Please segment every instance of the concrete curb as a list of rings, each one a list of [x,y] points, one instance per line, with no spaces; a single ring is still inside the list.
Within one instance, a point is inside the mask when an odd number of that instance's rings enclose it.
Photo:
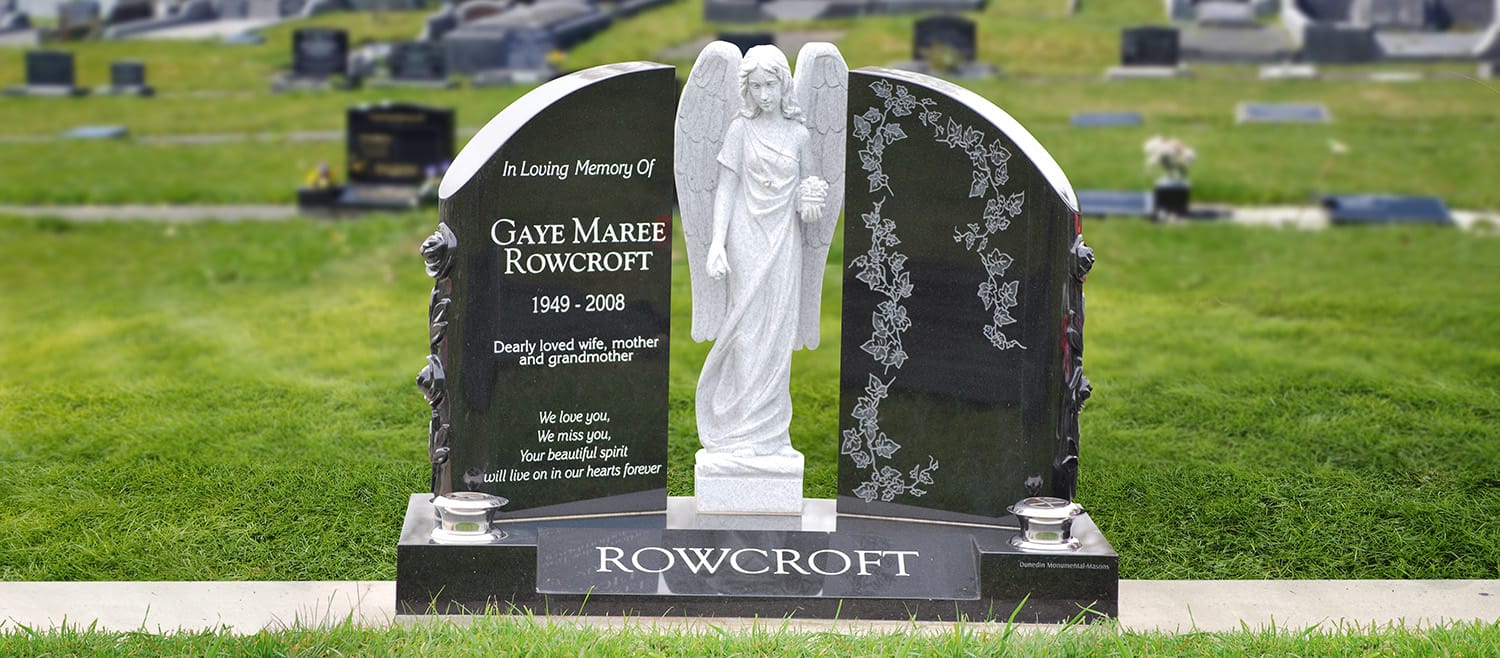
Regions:
[[[301,626],[315,626],[348,622],[370,626],[418,622],[435,618],[396,615],[394,581],[228,582],[0,582],[0,632],[15,632],[21,625],[37,631],[62,627],[122,631],[168,632],[228,628],[239,634]],[[1200,632],[1277,629],[1296,630],[1317,627],[1327,630],[1390,625],[1423,628],[1460,621],[1500,622],[1500,580],[1327,581],[1323,580],[1165,581],[1125,580],[1120,583],[1120,627],[1133,631]],[[886,632],[905,629],[950,630],[951,623],[796,619],[791,620],[696,618],[555,617],[551,621],[605,628],[633,627],[656,628],[784,628],[797,631]]]

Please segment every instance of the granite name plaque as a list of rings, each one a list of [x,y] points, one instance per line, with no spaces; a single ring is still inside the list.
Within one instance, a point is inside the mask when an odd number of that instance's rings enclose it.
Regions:
[[[1073,498],[1078,454],[1077,413],[1090,389],[1082,373],[1082,278],[1092,264],[1092,253],[1082,242],[1076,197],[1063,172],[1046,150],[1009,115],[973,92],[928,76],[881,69],[861,69],[850,74],[848,172],[845,210],[839,484],[839,513],[991,523],[1008,514],[1006,506],[1032,495]]]
[[[438,170],[453,158],[455,139],[455,120],[453,110],[410,104],[386,104],[352,107],[347,110],[346,144],[349,180],[354,183],[419,185],[427,178],[430,170]]]
[[[1265,103],[1241,102],[1236,105],[1235,120],[1237,124],[1254,123],[1328,123],[1332,121],[1332,116],[1326,106],[1320,103]]]
[[[121,88],[140,87],[146,86],[146,71],[144,63],[136,60],[121,60],[110,63],[110,86]]]
[[[920,532],[898,535],[847,533],[710,530],[604,530],[573,528],[550,528],[538,532],[537,591],[546,594],[728,596],[881,597],[938,600],[975,600],[979,598],[978,552],[973,541],[957,542]]]
[[[516,101],[491,120],[459,154],[439,185],[439,230],[422,246],[430,274],[437,280],[430,302],[432,354],[418,381],[432,408],[429,437],[433,492],[481,492],[509,499],[500,518],[657,511],[665,509],[668,346],[670,309],[673,123],[676,87],[671,66],[632,63],[597,67],[549,82]]]
[[[348,53],[348,34],[346,30],[330,28],[305,28],[294,31],[292,40],[293,56],[293,76],[309,78],[324,78],[329,76],[346,74]]]

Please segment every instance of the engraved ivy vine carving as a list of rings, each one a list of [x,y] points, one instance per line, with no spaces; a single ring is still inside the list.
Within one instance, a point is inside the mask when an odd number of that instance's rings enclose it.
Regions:
[[[992,312],[991,322],[983,328],[983,334],[996,349],[1025,348],[1021,343],[1006,336],[1001,328],[1017,322],[1011,311],[1018,303],[1019,280],[1004,281],[1005,274],[1015,259],[998,249],[989,249],[990,238],[1008,228],[1011,220],[1023,212],[1025,190],[1007,194],[1001,190],[1009,181],[1008,164],[1011,154],[998,137],[986,146],[984,132],[960,124],[950,117],[944,126],[933,116],[934,140],[964,151],[969,157],[973,168],[969,197],[987,199],[981,222],[954,228],[954,241],[964,243],[966,249],[978,254],[986,273],[986,280],[978,286],[978,296],[986,309]]]
[[[864,145],[858,153],[872,194],[883,191],[888,195],[875,202],[871,211],[861,214],[864,227],[872,233],[868,251],[852,260],[849,268],[859,271],[854,277],[885,298],[872,314],[872,336],[861,347],[881,368],[881,376],[902,367],[908,358],[901,337],[912,325],[902,301],[911,296],[914,288],[905,264],[908,257],[893,249],[902,243],[895,233],[896,222],[882,216],[882,205],[894,191],[882,166],[886,148],[908,137],[897,119],[917,113],[922,125],[936,125],[935,101],[913,97],[907,88],[879,79],[870,87],[883,102],[883,107],[871,107],[854,118],[854,137]],[[934,484],[932,473],[940,468],[937,460],[929,455],[927,465],[916,464],[906,474],[894,466],[879,464],[892,459],[901,446],[879,428],[879,403],[886,398],[894,377],[884,380],[873,372],[851,415],[858,423],[858,428],[843,430],[840,454],[849,456],[857,468],[870,470],[869,478],[853,490],[854,495],[869,503],[878,499],[887,503],[902,495],[922,496],[927,492],[919,486]]]

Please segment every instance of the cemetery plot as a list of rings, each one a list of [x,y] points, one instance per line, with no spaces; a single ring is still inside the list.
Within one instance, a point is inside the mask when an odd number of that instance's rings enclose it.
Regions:
[[[24,85],[5,88],[5,95],[58,96],[73,96],[86,94],[87,90],[76,86],[74,56],[71,51],[49,50],[31,50],[24,53],[26,81]]]
[[[1441,225],[1453,225],[1454,221],[1445,203],[1441,198],[1430,196],[1370,195],[1330,195],[1322,198],[1322,204],[1328,212],[1330,221],[1335,225],[1351,225],[1413,223],[1423,223]]]
[[[1133,127],[1142,125],[1143,121],[1142,115],[1137,112],[1089,112],[1073,114],[1070,120],[1070,126],[1085,128],[1122,127]]]

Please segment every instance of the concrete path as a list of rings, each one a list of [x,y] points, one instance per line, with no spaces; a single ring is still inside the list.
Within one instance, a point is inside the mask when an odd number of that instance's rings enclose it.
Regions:
[[[0,582],[0,632],[12,631],[21,625],[38,630],[66,626],[86,628],[95,622],[101,630],[162,632],[227,627],[241,634],[300,625],[334,624],[349,621],[368,626],[428,619],[394,614],[395,584],[389,581],[335,581],[323,582]],[[1129,630],[1179,632],[1277,628],[1299,630],[1315,626],[1324,629],[1394,625],[1425,627],[1456,621],[1500,621],[1500,580],[1329,581],[1325,580],[1257,581],[1126,581],[1120,582],[1120,625]],[[683,628],[782,626],[780,622],[714,618],[676,619],[672,618],[558,617],[556,621],[603,627],[631,625]],[[797,619],[786,625],[796,631],[910,629],[911,621],[869,622]],[[939,630],[952,627],[944,623],[921,623],[920,627]]]

